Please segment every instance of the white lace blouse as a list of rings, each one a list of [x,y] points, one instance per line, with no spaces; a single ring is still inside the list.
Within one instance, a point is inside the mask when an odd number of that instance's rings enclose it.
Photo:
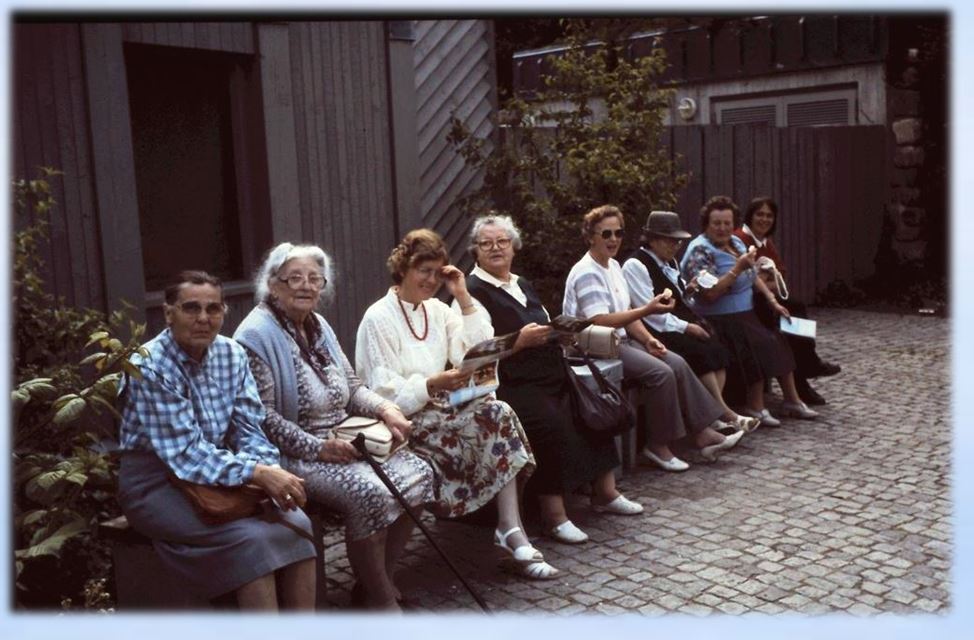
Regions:
[[[357,331],[355,359],[357,373],[367,386],[383,397],[396,403],[407,417],[423,408],[430,399],[426,386],[427,378],[445,369],[448,363],[452,366],[458,365],[469,347],[494,335],[488,312],[478,305],[470,315],[461,315],[439,300],[434,298],[415,306],[404,301],[401,308],[395,291],[392,287],[387,294],[368,308]],[[428,318],[428,334],[421,341],[414,334],[423,337],[427,321],[424,317],[424,307]],[[413,329],[407,325],[406,316]]]

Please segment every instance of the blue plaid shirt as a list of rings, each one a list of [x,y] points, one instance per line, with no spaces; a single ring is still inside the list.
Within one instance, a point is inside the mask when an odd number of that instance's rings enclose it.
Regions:
[[[166,330],[144,345],[151,355],[144,359],[137,354],[131,359],[142,371],[143,379],[129,377],[126,387],[120,434],[121,450],[154,452],[179,478],[201,484],[234,486],[249,482],[256,464],[277,465],[280,453],[267,439],[261,427],[264,416],[264,409],[243,348],[228,338],[218,335],[199,364],[173,340],[170,330]]]

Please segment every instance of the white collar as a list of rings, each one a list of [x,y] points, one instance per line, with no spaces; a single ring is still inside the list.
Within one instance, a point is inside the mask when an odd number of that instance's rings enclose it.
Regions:
[[[746,223],[742,225],[742,229],[751,237],[755,244],[759,248],[763,248],[767,242],[768,238],[766,237],[762,240],[758,239],[753,232]]]
[[[517,286],[517,280],[520,278],[515,273],[510,273],[509,281],[506,282],[497,278],[477,265],[475,265],[471,273],[487,283],[499,288],[514,286]]]

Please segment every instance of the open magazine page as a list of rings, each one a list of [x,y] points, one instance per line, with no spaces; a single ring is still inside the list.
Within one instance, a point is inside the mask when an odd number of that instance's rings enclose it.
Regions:
[[[552,320],[550,325],[557,333],[564,334],[572,334],[580,332],[591,325],[591,320],[584,319],[568,315],[562,314]]]
[[[485,340],[475,345],[468,350],[462,362],[457,368],[464,373],[469,373],[481,368],[485,365],[496,362],[512,353],[514,344],[520,332],[515,332]]]

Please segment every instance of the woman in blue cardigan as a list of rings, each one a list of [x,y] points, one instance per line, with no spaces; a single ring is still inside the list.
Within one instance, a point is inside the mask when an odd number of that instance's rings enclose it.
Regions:
[[[788,311],[778,303],[754,269],[755,253],[749,251],[741,240],[733,235],[739,213],[738,207],[728,196],[714,196],[701,209],[701,227],[704,231],[690,242],[681,262],[681,270],[686,281],[694,280],[699,287],[692,304],[695,311],[709,320],[731,355],[727,378],[737,376],[746,383],[746,415],[760,418],[762,425],[773,427],[780,426],[780,422],[764,406],[764,380],[775,376],[779,381],[785,398],[778,415],[814,420],[819,415],[806,406],[798,396],[794,381],[795,360],[789,346],[779,332],[769,330],[761,324],[753,310],[753,295],[764,295],[775,314],[790,317]]]

